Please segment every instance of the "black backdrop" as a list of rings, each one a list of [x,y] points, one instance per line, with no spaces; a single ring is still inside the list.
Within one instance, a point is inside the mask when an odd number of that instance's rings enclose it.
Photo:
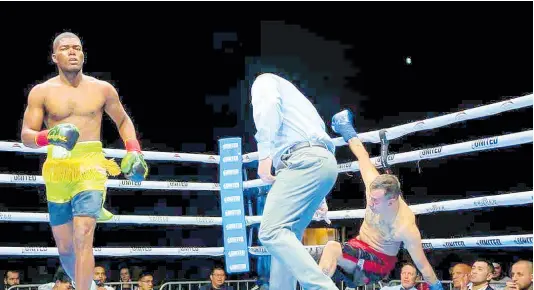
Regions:
[[[46,4],[2,4],[0,11],[2,70],[1,86],[4,105],[0,112],[0,140],[17,142],[28,89],[56,73],[50,61],[50,46],[54,36],[67,29],[83,37],[87,60],[85,72],[115,84],[138,130],[144,150],[184,152],[217,152],[216,139],[227,136],[242,136],[247,152],[256,151],[248,94],[253,74],[260,70],[284,73],[300,86],[315,104],[326,122],[342,107],[351,107],[356,113],[356,123],[360,132],[388,127],[532,93],[532,3],[409,3],[340,3],[327,5],[292,3],[231,4],[213,3],[128,3],[77,3],[60,2]],[[421,162],[422,172],[413,163],[396,165],[394,171],[400,175],[408,203],[416,203],[495,194],[504,192],[532,190],[532,144]],[[425,215],[417,218],[424,238],[532,233],[532,206],[523,206]],[[122,191],[110,189],[107,205],[117,214],[203,215],[220,216],[219,201],[213,193],[199,192]],[[532,109],[528,108],[411,135],[392,141],[392,152],[400,152],[532,129]],[[95,246],[139,245],[144,246],[222,246],[221,231],[217,228],[130,226],[101,225],[96,232]],[[215,258],[165,259],[146,259],[125,260],[158,271],[158,280],[174,278],[204,279]],[[0,244],[8,246],[54,246],[48,225],[35,223],[1,223]],[[487,250],[430,251],[428,255],[446,279],[450,262],[472,259],[477,256],[492,257],[508,262],[521,257],[532,257],[532,250],[505,249]],[[1,185],[1,211],[46,211],[43,188]],[[217,180],[215,165],[160,163],[151,163],[151,180]],[[352,178],[342,174],[329,200],[331,210],[363,207],[362,184],[357,173]],[[58,259],[25,259],[2,257],[0,268],[25,268],[25,282],[36,282],[57,266]],[[41,159],[37,156],[0,152],[0,172],[39,174]],[[107,117],[103,130],[103,142],[106,147],[123,148],[116,129]],[[117,266],[123,259],[99,259],[111,268],[111,279],[118,279]],[[339,162],[353,159],[346,148],[339,148],[337,155]],[[354,234],[360,221],[341,221]],[[378,146],[369,144],[372,155],[378,154]],[[404,60],[409,56],[413,60],[410,66]]]

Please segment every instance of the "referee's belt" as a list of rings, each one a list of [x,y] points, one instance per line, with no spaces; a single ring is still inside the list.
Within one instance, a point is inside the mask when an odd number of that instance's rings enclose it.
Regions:
[[[318,142],[314,141],[303,141],[305,142],[300,142],[296,144],[289,148],[286,152],[286,154],[290,154],[302,149],[306,148],[317,147],[321,147],[327,150],[328,150],[327,146],[323,143]]]

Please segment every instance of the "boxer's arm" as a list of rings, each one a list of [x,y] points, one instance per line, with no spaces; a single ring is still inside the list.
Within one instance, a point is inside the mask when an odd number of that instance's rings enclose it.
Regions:
[[[422,244],[421,235],[419,230],[415,224],[412,224],[403,231],[403,238],[404,246],[409,253],[414,263],[422,274],[424,280],[430,284],[434,284],[438,281],[437,277],[423,250]]]
[[[283,116],[281,106],[281,97],[278,88],[278,81],[267,74],[265,74],[256,78],[256,79],[251,89],[253,113],[254,122],[257,130],[255,135],[258,145],[259,160],[262,160],[271,157],[270,155],[274,140],[283,120]]]
[[[121,138],[126,145],[130,142],[138,143],[137,136],[134,125],[131,119],[125,110],[123,105],[120,100],[117,90],[109,83],[105,83],[105,90],[106,100],[105,104],[104,109],[106,113],[113,121],[116,125],[118,129]]]
[[[35,140],[37,135],[42,128],[45,113],[44,102],[45,97],[44,90],[42,85],[37,85],[32,88],[28,95],[27,102],[27,106],[24,113],[21,131],[21,140],[24,146],[31,148],[38,148],[41,147],[37,145]]]
[[[367,189],[369,189],[372,182],[380,175],[375,166],[371,161],[369,155],[361,141],[357,138],[352,138],[348,141],[349,147],[352,152],[357,158],[361,174],[364,182]]]

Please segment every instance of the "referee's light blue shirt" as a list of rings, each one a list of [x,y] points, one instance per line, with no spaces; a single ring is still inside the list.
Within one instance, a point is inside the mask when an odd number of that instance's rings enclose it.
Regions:
[[[323,143],[333,153],[335,153],[335,146],[326,132],[325,123],[311,102],[290,82],[285,79],[273,74],[265,73],[256,78],[251,88],[253,116],[257,132],[255,136],[258,148],[259,160],[271,157],[273,161],[273,165],[276,169],[279,164],[281,155],[292,146],[298,143],[306,141],[311,141]]]

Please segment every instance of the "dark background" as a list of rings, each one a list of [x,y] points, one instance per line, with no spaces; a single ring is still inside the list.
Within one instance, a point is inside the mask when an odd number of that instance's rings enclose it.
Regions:
[[[278,72],[294,81],[316,106],[328,125],[332,115],[345,106],[356,111],[356,124],[360,132],[386,128],[532,93],[532,3],[353,3],[322,5],[315,3],[203,3],[147,4],[75,3],[59,2],[51,4],[1,4],[0,11],[2,74],[0,81],[4,105],[0,110],[0,141],[19,141],[21,120],[30,87],[56,74],[50,59],[50,47],[55,35],[63,31],[73,31],[82,37],[87,59],[85,72],[115,85],[138,130],[144,151],[217,153],[217,139],[230,136],[243,137],[245,153],[256,151],[248,90],[256,72]],[[532,144],[420,162],[422,173],[418,171],[415,163],[394,165],[401,179],[406,198],[409,204],[532,190]],[[437,238],[532,233],[532,206],[519,206],[423,215],[417,218],[424,238]],[[212,192],[110,190],[106,204],[115,214],[220,216],[219,198]],[[403,152],[532,129],[532,108],[527,108],[433,130],[411,134],[391,142],[391,152]],[[95,240],[95,246],[222,246],[222,231],[217,227],[175,227],[99,225]],[[125,261],[158,271],[158,279],[199,279],[207,277],[208,269],[216,259],[194,257],[182,259],[141,258],[123,259],[99,259],[111,269],[110,280],[118,280],[118,263]],[[427,254],[441,276],[448,279],[447,269],[454,261],[470,261],[476,257],[492,257],[507,263],[520,257],[532,258],[531,249],[435,250]],[[43,223],[2,223],[0,241],[3,246],[54,246],[49,226]],[[1,211],[47,212],[43,187],[2,185]],[[151,162],[150,180],[182,180],[207,182],[217,180],[216,165],[159,163]],[[342,173],[329,199],[330,210],[363,208],[363,187],[359,174],[350,177]],[[0,268],[25,268],[25,282],[36,282],[57,267],[58,259],[2,257]],[[0,152],[0,173],[40,174],[41,156]],[[124,148],[114,125],[107,117],[103,129],[103,144],[110,148]],[[336,222],[349,227],[349,235],[356,233],[362,220]],[[345,146],[336,153],[339,162],[354,160]],[[373,156],[379,153],[377,144],[367,144]],[[404,61],[407,56],[413,58],[410,66]]]

